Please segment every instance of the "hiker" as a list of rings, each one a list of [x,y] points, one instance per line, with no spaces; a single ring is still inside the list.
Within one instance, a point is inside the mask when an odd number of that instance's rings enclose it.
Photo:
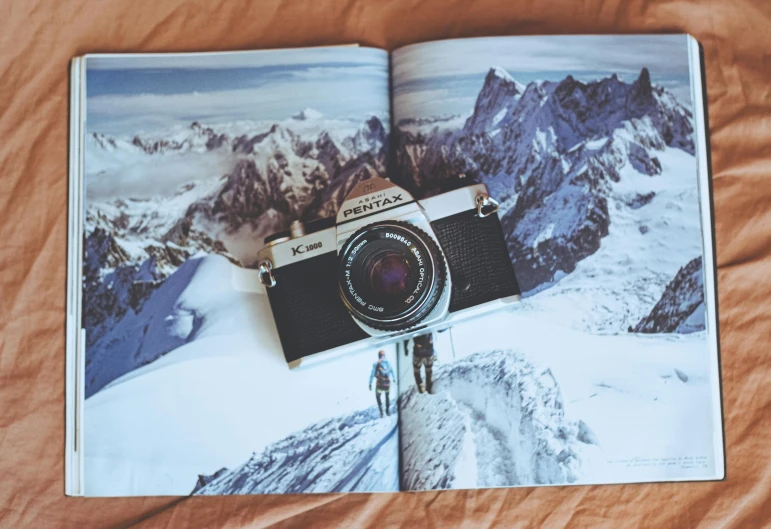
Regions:
[[[385,415],[390,415],[390,387],[392,379],[396,379],[390,364],[385,357],[385,351],[378,351],[378,359],[373,365],[369,381],[369,390],[372,391],[372,382],[376,377],[376,388],[375,388],[377,404],[380,411],[380,418],[384,417],[384,413],[381,400],[381,393],[385,393]]]
[[[428,392],[430,395],[432,392],[432,370],[433,364],[436,358],[434,353],[433,340],[433,333],[417,336],[413,340],[413,366],[415,381],[420,393]],[[425,366],[425,372],[426,382],[424,386],[421,376],[421,366]]]

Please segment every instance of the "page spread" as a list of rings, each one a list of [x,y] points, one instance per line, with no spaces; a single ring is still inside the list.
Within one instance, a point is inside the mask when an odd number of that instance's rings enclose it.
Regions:
[[[68,494],[99,496],[389,491],[722,478],[723,463],[711,233],[698,48],[687,36],[630,36],[622,37],[502,37],[416,44],[396,51],[343,47],[209,54],[88,56],[73,65],[72,175],[69,285],[72,309],[68,317]],[[308,308],[326,286],[307,283],[286,299],[267,279],[287,279],[289,267],[266,268],[263,249],[284,247],[292,259],[307,259],[322,243],[280,246],[307,234],[334,234],[334,218],[344,201],[379,178],[389,178],[432,216],[458,212],[457,190],[483,183],[497,208],[498,241],[509,255],[523,299],[518,303],[476,300],[470,312],[483,315],[421,333],[360,338],[331,354],[311,355],[298,367],[289,361],[287,333],[278,331],[289,311],[302,322],[291,333],[310,333],[320,316]],[[389,283],[369,285],[382,290],[399,285],[391,254],[373,266],[385,266]],[[446,247],[453,290],[464,281]],[[302,260],[308,270],[318,271],[321,261]]]

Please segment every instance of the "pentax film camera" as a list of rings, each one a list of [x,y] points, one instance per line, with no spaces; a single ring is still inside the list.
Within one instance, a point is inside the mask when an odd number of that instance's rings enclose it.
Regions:
[[[520,299],[520,292],[497,213],[498,203],[488,195],[486,186],[478,184],[460,188],[420,201],[387,179],[376,177],[358,183],[346,197],[336,217],[307,223],[293,222],[289,229],[269,236],[259,254],[259,277],[266,288],[283,351],[290,368],[339,354],[446,328],[460,321],[502,308]]]

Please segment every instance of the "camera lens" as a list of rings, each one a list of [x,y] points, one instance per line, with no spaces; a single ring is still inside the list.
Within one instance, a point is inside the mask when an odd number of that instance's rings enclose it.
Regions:
[[[439,248],[430,236],[411,224],[393,221],[388,221],[369,225],[356,232],[345,244],[340,253],[339,286],[342,299],[354,317],[375,328],[383,330],[402,330],[417,324],[436,306],[445,283],[445,264]]]

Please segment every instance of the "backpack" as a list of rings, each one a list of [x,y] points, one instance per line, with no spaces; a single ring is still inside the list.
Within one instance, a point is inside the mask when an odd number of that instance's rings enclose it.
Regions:
[[[377,365],[375,374],[377,382],[377,387],[380,389],[389,389],[391,381],[385,362],[379,362]]]
[[[420,335],[414,338],[413,351],[414,356],[421,358],[427,358],[433,356],[434,352],[433,345],[433,337],[431,333]]]

